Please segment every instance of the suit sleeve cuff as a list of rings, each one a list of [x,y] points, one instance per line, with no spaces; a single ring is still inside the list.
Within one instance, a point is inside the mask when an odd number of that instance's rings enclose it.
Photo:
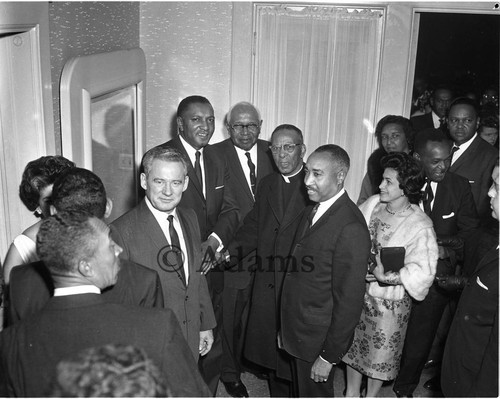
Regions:
[[[325,359],[320,355],[319,354],[320,359],[321,359],[326,362],[332,365],[336,365],[336,363],[329,362],[329,361]]]
[[[219,244],[219,245],[216,251],[219,252],[221,252],[223,250],[224,246],[221,239],[220,238],[215,232],[212,232],[210,235],[210,237],[214,237],[217,241]]]

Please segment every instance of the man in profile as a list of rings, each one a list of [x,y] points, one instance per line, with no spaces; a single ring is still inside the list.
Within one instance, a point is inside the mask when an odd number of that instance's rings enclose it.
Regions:
[[[371,246],[370,238],[364,217],[345,191],[344,184],[350,165],[349,155],[340,146],[330,144],[319,147],[308,159],[305,168],[305,183],[309,199],[318,204],[306,208],[298,227],[284,279],[281,300],[281,326],[280,335],[282,348],[294,358],[293,378],[298,388],[298,397],[333,397],[333,367],[339,363],[351,344],[354,331],[362,311],[368,260]]]
[[[227,115],[226,127],[231,137],[211,147],[219,159],[226,159],[229,169],[229,176],[228,183],[237,202],[241,222],[253,207],[257,193],[257,188],[264,177],[273,171],[273,163],[268,141],[259,139],[262,124],[262,120],[259,112],[250,102],[239,102],[230,109]],[[224,274],[223,309],[223,325],[225,333],[225,341],[223,345],[222,370],[221,379],[228,393],[234,397],[248,397],[248,393],[240,378],[242,367],[242,347],[247,318],[252,275],[248,267],[251,262],[251,258],[255,259],[253,253],[243,259],[237,267]]]
[[[289,397],[294,395],[291,385],[291,364],[289,356],[283,351],[278,349],[277,336],[279,329],[279,300],[285,267],[285,262],[289,255],[302,211],[308,203],[304,180],[303,158],[306,152],[302,131],[295,126],[285,124],[276,127],[272,134],[270,150],[279,172],[272,173],[262,179],[255,196],[255,205],[245,218],[242,226],[238,231],[228,249],[231,256],[231,269],[225,273],[237,273],[244,263],[255,270],[244,349],[244,354],[247,359],[264,368],[268,376],[271,397]]]
[[[52,192],[50,209],[52,214],[64,211],[75,211],[86,212],[102,220],[106,219],[112,211],[112,201],[107,198],[105,188],[100,178],[91,171],[81,168],[73,168],[62,173],[54,183]],[[42,261],[18,266],[12,269],[10,286],[8,324],[12,324],[38,312],[45,304],[53,294],[54,288],[49,271]],[[122,260],[116,284],[106,288],[102,293],[103,299],[108,302],[147,307],[163,307],[163,294],[158,274],[154,271],[127,260]]]
[[[106,303],[100,295],[102,290],[116,283],[120,265],[119,255],[122,250],[111,238],[109,228],[103,221],[86,213],[62,212],[43,220],[37,238],[37,254],[49,270],[55,287],[54,295],[39,313],[4,330],[0,335],[0,396],[33,397],[48,395],[50,382],[55,379],[56,366],[59,361],[69,357],[86,348],[119,342],[125,344],[132,344],[144,350],[159,367],[170,385],[175,396],[208,396],[209,392],[196,369],[196,365],[173,312],[168,309],[150,309]]]

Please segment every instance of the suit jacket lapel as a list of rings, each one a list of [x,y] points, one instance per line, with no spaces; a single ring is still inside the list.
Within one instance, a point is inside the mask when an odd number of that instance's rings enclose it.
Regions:
[[[164,247],[169,244],[160,226],[152,213],[149,209],[144,199],[140,202],[139,215],[139,223],[141,224],[140,229],[143,233],[148,235],[154,245],[156,250],[159,251]]]
[[[332,216],[343,206],[347,199],[347,193],[344,193],[341,197],[337,199],[333,205],[317,220],[311,228],[306,230],[303,236],[303,238],[313,233],[317,230],[323,225],[327,223],[329,218]],[[311,209],[308,213],[308,215],[312,212],[312,206]]]
[[[443,207],[446,203],[446,199],[449,188],[447,183],[448,183],[447,175],[446,174],[443,180],[437,184],[436,192],[430,218],[434,221],[435,218],[440,218],[444,212]]]
[[[467,149],[456,161],[450,168],[452,172],[459,168],[459,167],[465,163],[469,162],[469,158],[476,156],[476,150],[478,146],[478,140],[482,140],[478,135],[473,141],[469,147]]]
[[[273,213],[278,221],[282,221],[284,212],[283,205],[283,193],[281,189],[281,181],[278,179],[282,179],[282,177],[278,172],[275,176],[275,184],[270,185],[270,190],[271,194],[268,197],[268,202]]]

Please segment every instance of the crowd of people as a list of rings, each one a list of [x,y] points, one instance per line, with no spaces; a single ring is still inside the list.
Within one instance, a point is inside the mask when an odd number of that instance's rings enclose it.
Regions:
[[[0,337],[0,396],[215,396],[220,381],[232,397],[250,396],[240,376],[245,369],[266,376],[271,397],[334,397],[334,369],[343,363],[346,369],[345,397],[376,397],[385,381],[394,381],[393,390],[398,397],[412,397],[425,366],[436,365],[436,376],[423,386],[448,396],[498,396],[498,222],[499,216],[498,95],[479,104],[467,97],[454,98],[452,90],[441,85],[428,94],[430,113],[409,118],[389,114],[379,121],[374,132],[380,146],[370,157],[356,204],[343,187],[351,165],[348,153],[338,145],[325,143],[307,156],[303,133],[297,126],[282,123],[273,130],[269,141],[259,139],[263,121],[255,105],[241,101],[230,108],[224,122],[230,138],[209,146],[215,127],[214,108],[204,96],[190,96],[180,101],[177,111],[177,135],[143,154],[139,181],[145,195],[135,207],[107,224],[113,205],[99,176],[60,156],[44,156],[27,164],[20,185],[20,200],[41,219],[15,238],[3,263],[5,321]]]

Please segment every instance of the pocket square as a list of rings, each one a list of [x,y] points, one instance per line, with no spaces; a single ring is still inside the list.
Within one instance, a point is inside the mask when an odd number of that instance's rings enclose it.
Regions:
[[[217,190],[225,187],[223,186],[225,185],[223,185],[215,187],[215,190]]]
[[[447,219],[453,217],[455,215],[454,212],[452,212],[448,215],[443,215],[442,217],[443,219]]]
[[[470,184],[474,184],[475,182],[476,181],[469,180],[469,182]]]
[[[479,286],[487,290],[488,290],[488,287],[483,284],[479,277],[480,276],[477,276],[476,281]]]

